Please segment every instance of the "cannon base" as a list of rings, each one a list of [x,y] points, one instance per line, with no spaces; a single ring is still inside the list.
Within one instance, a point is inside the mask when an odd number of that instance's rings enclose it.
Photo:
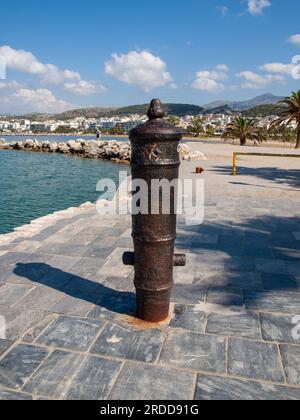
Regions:
[[[136,290],[137,306],[137,317],[147,322],[154,323],[165,321],[169,317],[170,313],[170,307],[171,289],[160,291],[151,291],[139,289]]]

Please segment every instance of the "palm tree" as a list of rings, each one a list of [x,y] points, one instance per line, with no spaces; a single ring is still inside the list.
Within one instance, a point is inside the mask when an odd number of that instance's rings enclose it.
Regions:
[[[245,146],[248,139],[254,141],[261,142],[260,136],[257,136],[257,131],[255,127],[255,119],[248,119],[241,117],[237,117],[233,122],[228,125],[224,133],[223,138],[225,142],[239,138],[241,146]]]
[[[293,121],[297,123],[297,132],[296,149],[300,149],[300,89],[296,92],[292,92],[291,96],[286,98],[278,103],[278,106],[283,107],[283,111],[281,113],[280,117],[274,121],[273,126],[279,126],[283,125],[287,126]]]

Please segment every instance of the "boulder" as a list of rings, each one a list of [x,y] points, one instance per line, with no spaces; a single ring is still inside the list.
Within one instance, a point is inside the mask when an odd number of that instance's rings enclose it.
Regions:
[[[43,151],[49,150],[50,142],[48,141],[44,141],[41,143],[41,147]]]
[[[33,149],[35,146],[35,140],[34,140],[29,139],[25,140],[24,144],[24,148],[29,149]]]
[[[55,142],[51,143],[49,145],[49,152],[52,153],[56,153],[58,150],[58,144]]]
[[[24,150],[24,143],[20,141],[16,143],[15,148],[17,150]]]
[[[199,151],[193,151],[195,152],[191,152],[188,156],[187,154],[188,159],[186,160],[191,161],[207,161],[208,159],[206,155]]]
[[[58,153],[67,154],[68,154],[70,153],[70,149],[66,143],[60,143],[57,145],[57,149]]]
[[[180,155],[182,159],[187,160],[183,158],[188,155],[189,155],[191,151],[187,144],[181,144],[178,146],[178,150]]]
[[[83,149],[82,142],[78,140],[74,141],[73,139],[73,141],[69,141],[68,140],[67,145],[70,149],[72,153],[78,153],[82,152]]]

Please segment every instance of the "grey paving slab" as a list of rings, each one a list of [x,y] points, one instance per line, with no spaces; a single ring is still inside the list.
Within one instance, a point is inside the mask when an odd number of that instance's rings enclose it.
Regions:
[[[279,350],[277,345],[264,343],[256,341],[243,340],[232,338],[229,339],[228,354],[228,373],[232,375],[239,376],[256,380],[264,380],[272,382],[277,382],[279,383],[284,382],[284,378]]]
[[[43,330],[45,330],[48,326],[54,322],[58,315],[54,314],[49,314],[45,313],[42,319],[38,322],[34,322],[34,324],[31,328],[27,329],[25,333],[22,338],[22,341],[26,343],[33,343]]]
[[[86,316],[87,318],[92,319],[100,319],[110,321],[115,321],[118,315],[117,313],[97,305],[96,304]]]
[[[248,290],[244,292],[244,303],[247,309],[252,310],[259,310],[267,312],[279,313],[284,314],[293,314],[300,315],[300,294],[294,292],[292,293],[280,291],[268,291],[262,292]]]
[[[20,344],[9,352],[0,362],[0,384],[1,386],[17,390],[22,388],[24,384],[48,355],[48,350],[38,347],[28,345]]]
[[[104,264],[106,260],[104,259],[106,258],[91,258],[85,257],[78,260],[77,260],[75,264],[73,264],[69,271],[73,274],[77,275],[78,276],[92,280],[93,280],[97,273]]]
[[[102,266],[98,272],[98,274],[105,277],[114,276],[116,275],[116,267],[118,267],[118,276],[121,277],[127,277],[131,275],[133,279],[133,271],[134,273],[133,267],[127,266],[124,265],[120,263],[122,260],[123,253],[127,251],[127,249],[125,248],[114,248],[107,259],[106,263]]]
[[[38,284],[43,285],[44,285],[55,290],[61,291],[67,284],[71,282],[73,275],[69,273],[53,267],[51,267],[46,274],[41,277],[38,282]]]
[[[12,346],[14,342],[11,340],[4,339],[0,339],[0,357],[3,354]]]
[[[101,330],[104,326],[104,322],[100,320],[91,320],[61,316],[42,333],[37,340],[37,343],[52,347],[62,348],[80,351],[87,351],[94,341]]]
[[[49,265],[54,269],[58,269],[64,271],[69,272],[70,267],[73,267],[80,259],[80,257],[72,257],[61,255],[55,255],[48,261],[48,265]]]
[[[296,386],[300,386],[300,366],[299,362],[300,358],[300,346],[295,346],[284,344],[280,345],[280,350],[282,357],[285,372],[288,384]]]
[[[83,255],[84,257],[93,258],[97,258],[104,259],[108,258],[110,254],[114,251],[115,248],[112,246],[106,246],[104,242],[104,245],[103,243],[101,244],[91,244],[89,248],[85,251]]]
[[[226,340],[222,337],[217,337],[190,332],[180,332],[172,330],[169,333],[160,357],[160,363],[178,367],[191,369],[197,371],[202,371],[220,373],[225,373],[226,364],[225,361],[226,357],[225,352]]]
[[[215,334],[225,336],[233,336],[246,338],[260,340],[261,336],[259,318],[257,314],[249,312],[245,313],[233,313],[229,316],[225,314],[209,314],[207,323],[206,332],[211,334]]]
[[[261,276],[263,285],[266,290],[280,290],[284,291],[291,292],[293,291],[298,292],[298,284],[295,278],[294,278],[290,275],[285,274],[263,273],[262,274]]]
[[[1,256],[0,257],[0,266],[4,268],[5,267],[11,267],[15,266],[15,264],[25,259],[28,255],[28,253],[20,252],[7,252],[7,253]]]
[[[128,277],[128,278],[121,277],[115,276],[107,276],[103,282],[103,285],[113,290],[118,291],[132,292],[135,291],[134,283],[133,282],[133,278]]]
[[[169,325],[172,328],[179,328],[198,332],[203,334],[205,332],[205,328],[207,320],[207,314],[201,311],[194,306],[176,305],[175,308],[173,317]]]
[[[192,285],[176,284],[175,285],[172,290],[172,294],[171,298],[172,302],[183,304],[197,304],[205,301],[206,297],[206,288],[204,288],[200,285],[194,284]]]
[[[83,317],[92,309],[93,305],[93,304],[84,300],[78,298],[67,296],[65,297],[64,297],[53,306],[49,309],[49,312],[52,312],[57,314],[68,315]]]
[[[300,399],[300,390],[286,387],[252,381],[239,380],[226,377],[208,376],[199,375],[197,382],[195,396],[195,400],[224,401],[253,401],[269,401],[294,400],[296,401]]]
[[[64,221],[62,221],[55,224],[44,229],[40,232],[32,237],[31,239],[35,241],[43,241],[46,239],[47,239],[53,235],[57,232],[61,230],[65,225]]]
[[[261,278],[261,274],[256,272],[251,272],[243,271],[237,272],[229,272],[225,273],[225,275],[228,281],[228,286],[232,288],[248,289],[255,290],[262,290],[263,288],[263,284]]]
[[[212,289],[208,289],[207,294],[206,302],[209,303],[218,305],[229,306],[229,307],[234,306],[241,307],[243,304],[243,295],[242,291],[238,289],[228,288],[214,288]]]
[[[32,290],[35,286],[34,283],[32,286],[13,284],[8,283],[3,285],[0,289],[0,304],[7,305],[13,305],[16,303]]]
[[[185,267],[176,267],[176,270],[174,270],[174,280],[175,284],[191,284],[193,283],[198,270],[199,265],[198,264],[198,255],[194,253],[187,253],[186,256],[186,263]]]
[[[31,292],[18,302],[18,308],[24,310],[24,311],[33,310],[46,311],[50,309],[57,301],[61,299],[61,294],[56,290],[50,287],[43,286],[39,286]]]
[[[262,273],[279,274],[286,274],[286,265],[284,261],[273,260],[269,259],[256,259],[255,262],[256,270]]]
[[[99,289],[99,293],[95,296],[97,297],[96,304],[99,308],[104,308],[117,314],[130,315],[136,315],[136,295],[132,293],[128,292],[116,291],[109,288],[104,287]]]
[[[290,274],[294,276],[300,276],[300,266],[298,261],[286,261],[287,271]]]
[[[51,243],[47,244],[47,243],[43,245],[37,250],[37,254],[38,253],[46,255],[48,254],[51,255],[57,255],[61,256],[78,257],[82,256],[86,251],[88,247],[84,245],[65,244],[57,243],[59,244],[53,243]]]
[[[40,278],[46,274],[51,268],[47,263],[51,258],[50,256],[38,254],[31,254],[16,265],[12,273],[19,277],[23,277],[29,280],[34,282],[38,282]]]
[[[23,308],[19,308],[19,303],[17,307],[11,307],[4,305],[0,305],[0,314],[5,318],[6,326],[6,338],[12,340],[16,340],[22,338],[25,333],[30,329],[35,327],[38,324],[46,317],[46,313],[42,311],[34,310],[24,310]]]
[[[274,247],[274,252],[275,258],[280,259],[278,260],[295,261],[299,261],[300,257],[300,251],[299,249],[283,247]]]
[[[73,400],[102,400],[107,398],[116,379],[121,367],[121,362],[104,359],[84,356],[79,354],[57,350],[53,352],[47,360],[41,366],[33,376],[25,388],[27,392],[45,397],[56,399]]]
[[[195,380],[196,375],[191,373],[155,366],[139,364],[127,362],[123,368],[113,388],[109,398],[111,400],[119,400],[123,401],[130,400],[144,400],[148,401],[155,400],[161,401],[166,400],[172,401],[181,400],[191,400],[193,396]]]
[[[5,390],[0,388],[0,400],[5,401],[19,401],[17,400],[23,401],[32,400],[32,396],[28,395],[29,394],[20,393],[12,391]]]
[[[300,345],[300,316],[288,315],[277,315],[265,313],[261,313],[260,316],[262,332],[262,336],[265,341],[281,343],[294,344]]]
[[[62,292],[71,297],[80,299],[86,301],[90,303],[95,303],[99,297],[104,293],[109,292],[103,287],[99,286],[99,284],[89,279],[84,278],[79,276],[74,276],[66,285],[62,290]]]
[[[128,325],[124,325],[108,324],[92,348],[90,353],[131,360],[141,361],[149,363],[155,362],[160,352],[164,340],[164,336],[161,330],[155,329],[136,329]]]
[[[217,271],[215,272],[213,266],[211,270],[211,271],[206,272],[202,272],[193,278],[193,284],[196,284],[203,288],[217,287],[221,288],[224,287],[228,287],[228,278],[227,274],[223,271]]]
[[[237,257],[226,262],[225,260],[225,271],[234,272],[234,271],[243,272],[251,272],[255,271],[255,265],[254,260],[253,258],[243,257]]]

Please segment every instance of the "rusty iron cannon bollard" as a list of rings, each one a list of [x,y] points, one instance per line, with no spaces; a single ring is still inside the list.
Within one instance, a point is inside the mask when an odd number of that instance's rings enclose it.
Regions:
[[[179,142],[182,138],[182,131],[167,123],[163,120],[164,114],[160,100],[153,100],[148,113],[149,121],[131,130],[130,135],[132,150],[132,158],[131,163],[133,179],[141,179],[147,182],[149,205],[148,214],[141,213],[132,216],[133,226],[134,253],[125,253],[123,259],[124,265],[135,265],[135,277],[134,282],[137,294],[137,317],[147,322],[161,322],[169,317],[171,293],[173,285],[173,266],[186,266],[185,255],[174,255],[174,251],[176,236],[176,223],[177,217],[174,206],[176,198],[174,188],[170,192],[170,214],[163,214],[163,196],[162,191],[153,198],[153,192],[151,186],[152,180],[166,180],[170,182],[178,180],[179,174],[180,159],[178,149]],[[155,203],[159,210],[152,214],[151,200],[160,201]]]

